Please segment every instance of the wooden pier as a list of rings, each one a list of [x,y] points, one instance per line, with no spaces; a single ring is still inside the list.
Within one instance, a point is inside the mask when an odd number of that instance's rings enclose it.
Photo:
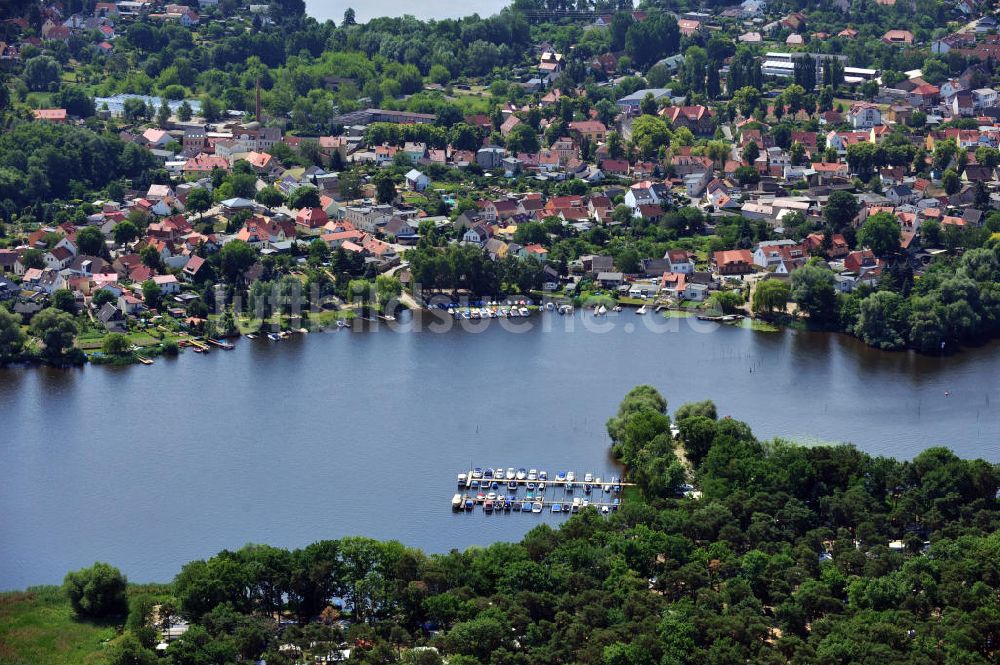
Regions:
[[[206,344],[196,339],[178,340],[178,346],[191,346],[195,351],[201,353],[210,351],[210,347]]]

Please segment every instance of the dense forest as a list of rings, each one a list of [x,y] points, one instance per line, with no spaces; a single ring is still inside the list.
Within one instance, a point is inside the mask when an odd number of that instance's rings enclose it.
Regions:
[[[669,416],[665,399],[649,385],[631,391],[608,424],[613,454],[626,465],[639,490],[609,517],[587,508],[558,528],[539,525],[519,541],[430,556],[400,544],[357,537],[321,541],[295,551],[255,544],[185,565],[171,585],[129,592],[128,631],[111,646],[112,663],[222,664],[263,656],[270,663],[287,663],[300,652],[316,656],[346,645],[353,663],[474,663],[642,665],[761,663],[996,663],[1000,641],[1000,468],[982,460],[964,461],[942,447],[929,449],[909,462],[871,456],[848,445],[797,446],[780,440],[758,441],[745,423],[721,416],[712,402],[683,405]],[[79,612],[124,610],[123,586],[113,570],[100,566],[68,575],[66,588]],[[150,650],[155,629],[182,617],[194,623],[157,661]],[[686,475],[702,494],[679,492]]]

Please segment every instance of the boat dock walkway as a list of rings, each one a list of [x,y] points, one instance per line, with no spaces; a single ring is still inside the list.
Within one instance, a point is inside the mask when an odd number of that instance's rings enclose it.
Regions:
[[[577,478],[570,480],[563,478],[529,479],[516,477],[512,479],[495,477],[475,477],[475,470],[471,470],[459,475],[464,477],[464,484],[460,479],[459,486],[468,489],[477,489],[481,487],[487,488],[494,482],[498,484],[499,489],[506,489],[509,482],[513,482],[519,487],[525,487],[530,483],[534,485],[542,483],[549,487],[576,488],[582,488],[586,485],[591,485],[594,491],[609,489],[615,486],[622,487],[628,487],[635,486],[635,483],[623,482],[617,479],[597,482],[597,478],[589,482]]]
[[[576,477],[575,472],[559,472],[553,478],[545,471],[504,468],[493,469],[477,467],[457,475],[457,493],[452,497],[451,505],[454,512],[469,512],[481,507],[485,513],[501,512],[558,513],[577,513],[581,508],[592,507],[604,514],[619,510],[622,501],[621,496],[624,488],[636,485],[612,475],[607,481],[590,473],[584,474],[582,479]]]

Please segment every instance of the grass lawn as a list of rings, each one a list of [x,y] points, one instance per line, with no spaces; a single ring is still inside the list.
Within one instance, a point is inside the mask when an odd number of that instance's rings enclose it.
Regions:
[[[782,328],[775,324],[757,319],[745,318],[739,321],[739,327],[746,328],[760,332],[779,332]]]
[[[169,332],[163,333],[162,339],[142,331],[136,331],[128,334],[128,338],[132,344],[142,347],[156,346],[167,340],[177,341],[185,337]],[[84,351],[89,351],[100,350],[103,346],[106,335],[105,333],[94,330],[77,337],[77,346]]]
[[[0,593],[0,665],[29,665],[46,663],[64,665],[99,665],[104,662],[104,642],[115,637],[117,633],[115,626],[79,621],[74,617],[68,601],[58,587],[34,587],[25,592]]]

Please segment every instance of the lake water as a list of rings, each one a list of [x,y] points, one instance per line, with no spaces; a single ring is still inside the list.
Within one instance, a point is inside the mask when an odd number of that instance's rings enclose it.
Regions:
[[[406,3],[395,0],[369,0],[362,2],[351,0],[306,0],[306,13],[320,21],[333,20],[339,25],[343,19],[344,11],[349,7],[354,8],[357,22],[366,22],[371,19],[384,16],[395,17],[406,15],[411,15],[423,20],[453,18],[459,18],[476,14],[485,17],[496,14],[509,4],[509,0],[478,0],[474,1],[452,0],[426,0],[416,3]]]
[[[235,350],[157,360],[152,367],[0,368],[0,590],[60,581],[66,571],[103,559],[118,566],[135,581],[169,581],[184,562],[255,541],[290,547],[353,534],[396,540],[434,552],[520,538],[533,525],[552,516],[453,514],[449,506],[456,474],[474,465],[591,471],[606,476],[613,471],[604,424],[629,388],[647,382],[662,390],[672,406],[712,397],[721,413],[748,421],[761,438],[779,435],[800,440],[848,440],[873,453],[910,457],[929,445],[948,444],[963,455],[1000,460],[1000,359],[995,345],[943,359],[873,351],[845,336],[793,332],[763,333],[696,322],[627,312],[596,322],[590,315],[534,317],[531,330],[518,335],[493,321],[480,333],[453,327],[449,332],[372,330],[296,336],[285,341],[240,340]]]

